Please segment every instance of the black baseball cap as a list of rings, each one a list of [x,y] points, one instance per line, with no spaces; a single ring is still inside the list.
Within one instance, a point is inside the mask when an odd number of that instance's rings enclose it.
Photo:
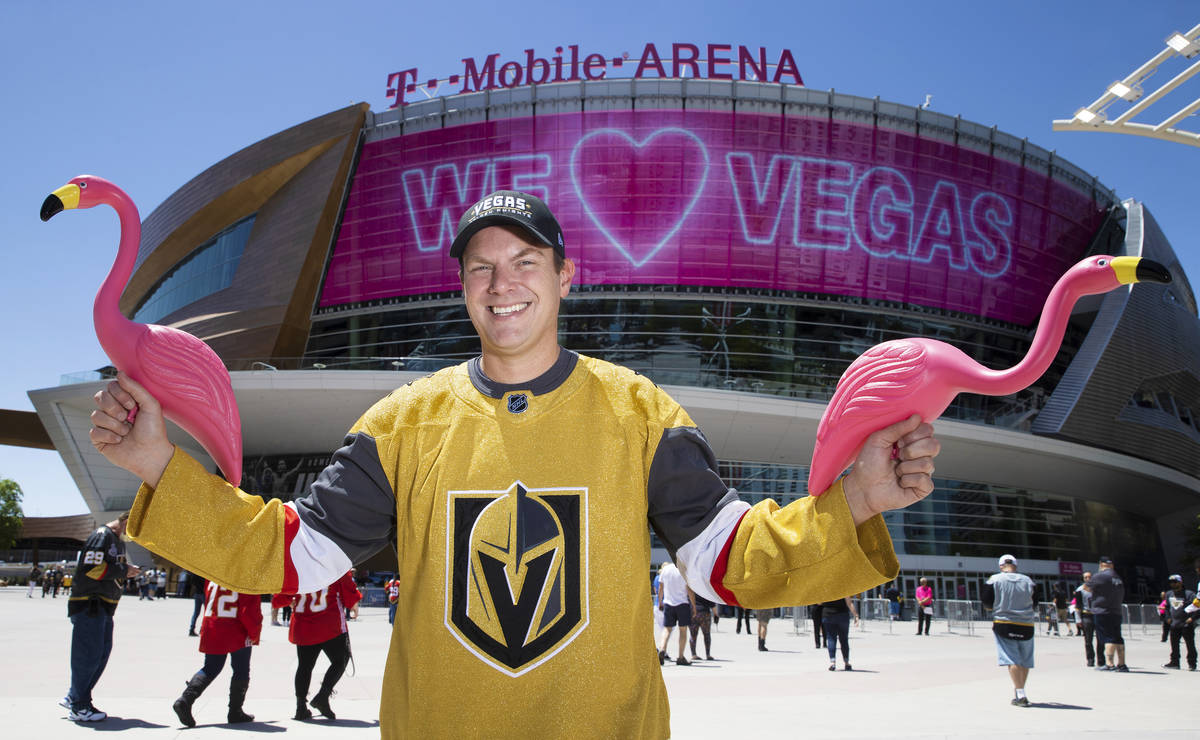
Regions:
[[[1112,558],[1107,556],[1100,556],[1098,560],[1099,563],[1107,564],[1111,565],[1113,562]]]
[[[543,201],[535,196],[512,190],[498,190],[484,197],[465,212],[460,219],[457,232],[450,249],[450,257],[460,259],[470,238],[482,228],[497,225],[514,225],[522,228],[538,242],[550,247],[561,257],[565,257],[563,235],[557,220]]]

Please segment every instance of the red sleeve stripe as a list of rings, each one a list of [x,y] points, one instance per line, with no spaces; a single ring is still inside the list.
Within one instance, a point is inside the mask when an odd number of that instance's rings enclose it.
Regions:
[[[285,514],[284,533],[284,573],[283,582],[280,593],[295,594],[299,581],[297,571],[292,558],[292,544],[295,539],[300,527],[300,521],[299,516],[295,509],[289,506],[283,506],[283,510]]]
[[[310,593],[326,587],[335,582],[352,567],[353,563],[340,547],[337,542],[308,524],[297,510],[294,502],[285,505],[285,572],[283,593]]]
[[[748,503],[731,496],[716,512],[705,528],[689,541],[680,546],[674,557],[675,563],[686,578],[690,587],[698,594],[712,601],[724,603],[725,598],[721,591],[712,587],[713,579],[721,580],[715,574],[719,564],[720,572],[724,573],[726,555],[722,554],[722,547],[727,548],[729,539],[749,507]]]
[[[728,557],[742,519],[750,509],[746,509],[742,514],[730,532],[713,565],[710,582],[715,593],[719,596],[726,605],[741,606],[733,592],[723,586],[723,579],[727,571],[727,565]]]

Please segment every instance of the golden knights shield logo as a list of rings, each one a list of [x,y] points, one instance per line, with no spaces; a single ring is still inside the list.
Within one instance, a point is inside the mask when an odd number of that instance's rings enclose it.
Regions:
[[[511,676],[519,676],[551,658],[581,633],[588,623],[587,584],[587,488],[529,489],[519,480],[504,491],[452,491],[448,493],[446,626],[462,644],[484,662]]]

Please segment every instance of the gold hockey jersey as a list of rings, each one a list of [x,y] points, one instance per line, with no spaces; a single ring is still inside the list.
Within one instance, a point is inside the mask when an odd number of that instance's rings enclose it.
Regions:
[[[287,505],[243,494],[177,451],[156,489],[141,487],[128,527],[137,542],[214,581],[241,592],[308,591],[334,581],[352,565],[395,540],[401,590],[379,705],[383,737],[485,737],[660,738],[670,736],[668,702],[656,655],[650,586],[650,523],[697,592],[713,600],[753,607],[811,603],[860,591],[893,578],[898,567],[881,517],[854,528],[840,487],[781,509],[769,500],[750,508],[719,480],[712,450],[682,408],[651,382],[622,367],[563,351],[554,367],[527,385],[503,386],[483,376],[477,359],[399,388],[365,413],[305,497]]]

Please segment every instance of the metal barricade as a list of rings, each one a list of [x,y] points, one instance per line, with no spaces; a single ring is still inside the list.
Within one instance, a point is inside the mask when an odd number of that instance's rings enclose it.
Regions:
[[[855,602],[860,619],[858,625],[860,631],[868,631],[867,624],[882,621],[888,625],[888,633],[892,632],[893,623],[890,617],[887,598],[864,598],[851,600]]]
[[[1162,620],[1155,604],[1122,604],[1123,630],[1127,636],[1131,636],[1135,626],[1140,626],[1142,635],[1146,635],[1161,629]]]
[[[809,625],[811,624],[811,614],[809,606],[796,606],[791,608],[791,612],[794,635],[807,634]]]
[[[974,620],[979,616],[980,606],[979,602],[967,600],[944,600],[947,625],[947,632],[953,633],[957,630],[965,631],[969,635],[974,635]]]

